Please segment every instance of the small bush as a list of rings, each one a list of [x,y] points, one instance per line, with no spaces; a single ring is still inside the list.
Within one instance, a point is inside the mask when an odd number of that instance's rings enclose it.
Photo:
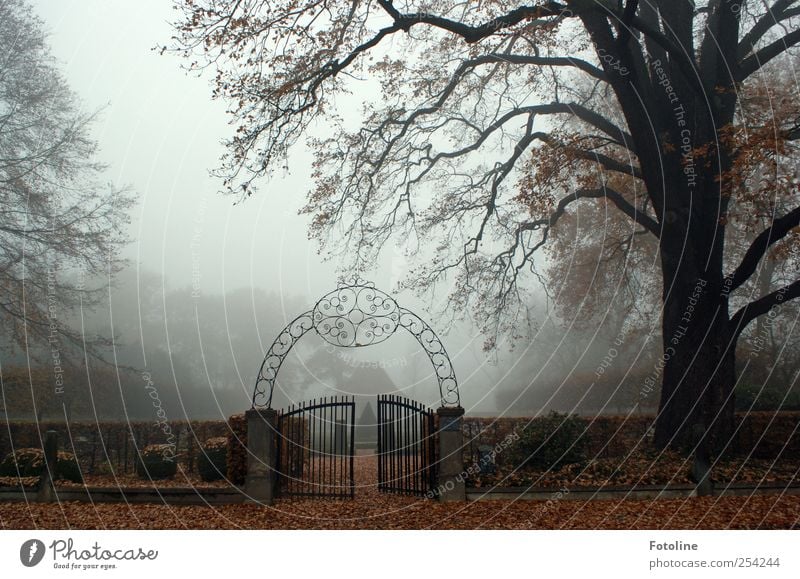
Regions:
[[[0,466],[0,476],[20,477],[40,477],[45,467],[44,453],[42,449],[34,448],[22,448],[6,456]],[[62,479],[81,484],[83,480],[79,466],[74,456],[69,452],[58,452],[54,476],[55,480]]]
[[[158,479],[164,479],[169,478],[175,475],[177,471],[177,460],[174,454],[174,446],[167,444],[148,445],[143,449],[140,456],[137,460],[136,467],[136,472],[141,478]]]
[[[80,468],[78,462],[72,454],[64,452],[59,452],[56,471],[57,477],[77,483],[81,483],[83,480]]]
[[[516,466],[537,470],[558,470],[564,465],[585,462],[586,437],[583,436],[586,426],[585,422],[577,416],[551,412],[549,415],[534,419],[522,430],[520,437],[508,450],[510,459]]]
[[[227,462],[228,442],[226,437],[216,437],[207,440],[202,446],[202,450],[198,462],[198,472],[202,480],[207,482],[212,481],[219,480],[225,477],[227,473]]]

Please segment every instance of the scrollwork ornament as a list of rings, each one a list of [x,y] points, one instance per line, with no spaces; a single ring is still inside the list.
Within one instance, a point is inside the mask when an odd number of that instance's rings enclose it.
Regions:
[[[271,407],[275,383],[279,370],[292,347],[302,336],[313,328],[322,339],[333,345],[343,347],[362,347],[382,342],[395,333],[398,327],[402,327],[411,333],[419,343],[430,359],[438,382],[442,406],[460,406],[460,399],[456,377],[451,362],[443,344],[431,327],[411,311],[400,307],[392,297],[375,287],[373,283],[362,280],[356,275],[348,280],[340,280],[337,289],[323,296],[315,305],[313,309],[298,316],[279,333],[264,358],[256,380],[253,398],[253,407]]]

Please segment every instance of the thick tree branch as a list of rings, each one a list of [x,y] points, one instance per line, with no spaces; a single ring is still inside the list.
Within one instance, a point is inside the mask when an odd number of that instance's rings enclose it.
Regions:
[[[581,120],[599,130],[608,136],[621,146],[633,151],[633,137],[605,117],[594,110],[589,109],[582,105],[574,103],[552,103],[547,106],[553,114],[564,113],[568,113],[572,114]]]
[[[776,0],[742,38],[738,47],[737,54],[739,60],[743,59],[755,49],[755,46],[764,35],[775,25],[797,14],[799,9],[787,10],[789,6],[796,2],[796,0]]]
[[[632,176],[638,179],[644,179],[641,170],[638,166],[631,164],[626,164],[604,154],[596,151],[569,146],[552,138],[550,133],[535,133],[534,137],[554,148],[566,150],[579,158],[597,163],[608,170]]]
[[[636,13],[639,4],[638,0],[627,0],[624,9],[622,17],[620,30],[618,38],[618,42],[620,50],[624,50],[631,37],[630,30],[630,24]]]
[[[427,157],[430,167],[420,174],[420,178],[433,168],[440,160],[456,158],[477,150],[490,136],[503,128],[506,123],[522,115],[548,115],[571,114],[604,133],[615,143],[630,150],[632,140],[631,136],[623,131],[603,116],[576,103],[552,103],[517,108],[509,111],[483,129],[472,127],[478,134],[476,139],[465,147],[451,151],[441,152],[432,157]],[[384,122],[375,132],[386,144],[375,160],[368,163],[373,167],[371,174],[375,174],[379,168],[383,166],[393,148],[399,140],[405,136],[415,121],[422,116],[436,113],[443,105],[453,88],[447,87],[442,93],[437,101],[428,107],[416,109],[407,118],[400,121],[390,119]],[[629,167],[613,162],[610,158],[600,155],[591,159],[605,164],[606,168],[639,177],[641,173],[637,167]],[[383,132],[390,124],[402,126],[397,134],[391,137],[383,137]],[[536,133],[535,138],[544,140],[544,133]],[[450,84],[454,86],[456,75]]]
[[[731,320],[734,330],[734,342],[742,332],[753,320],[762,315],[769,313],[773,308],[778,307],[782,304],[793,299],[800,297],[800,280],[797,280],[748,304],[737,311]]]
[[[379,4],[391,17],[397,26],[406,31],[416,24],[427,24],[453,33],[461,37],[468,43],[474,43],[495,34],[500,30],[506,29],[526,20],[545,17],[556,17],[564,15],[572,15],[566,5],[555,2],[547,2],[539,6],[522,6],[511,11],[505,15],[494,19],[477,26],[472,26],[446,18],[427,13],[420,13],[402,14],[389,0],[379,0]]]
[[[741,61],[736,74],[736,80],[740,82],[761,68],[772,59],[778,56],[796,44],[800,43],[800,28],[789,33],[759,50],[755,53]]]
[[[568,66],[576,68],[599,80],[608,81],[607,76],[603,70],[582,59],[568,56],[564,57],[546,57],[530,55],[516,54],[489,53],[468,62],[476,64],[506,62],[513,64],[526,64],[538,66],[551,66],[564,67]]]
[[[608,187],[581,189],[561,199],[552,213],[548,217],[522,224],[519,228],[524,231],[538,230],[544,228],[548,229],[556,224],[565,211],[568,205],[580,199],[597,198],[605,197],[611,201],[627,216],[644,227],[656,237],[660,237],[660,225],[653,219],[630,204],[621,193]],[[543,244],[544,239],[539,245]]]
[[[773,244],[782,239],[794,228],[800,226],[800,206],[785,215],[773,221],[771,225],[757,236],[748,249],[736,270],[725,279],[725,287],[732,292],[746,282],[756,270],[759,263]]]
[[[658,239],[661,233],[661,227],[656,221],[632,205],[618,192],[608,187],[603,187],[604,196],[613,202],[617,207],[621,211],[630,218],[644,227]]]
[[[687,56],[686,51],[658,30],[652,26],[645,20],[638,16],[634,16],[630,18],[630,25],[641,32],[647,37],[651,39],[669,54],[671,60],[673,60],[681,71],[687,82],[697,90],[703,91],[702,83],[699,77],[699,73],[693,60]]]

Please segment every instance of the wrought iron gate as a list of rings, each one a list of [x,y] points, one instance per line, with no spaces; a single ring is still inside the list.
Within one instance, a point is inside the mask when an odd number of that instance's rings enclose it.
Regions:
[[[352,397],[334,397],[294,405],[278,414],[277,459],[277,493],[282,496],[310,496],[348,498],[354,497],[354,443],[355,403]]]
[[[417,495],[424,495],[435,487],[436,474],[434,413],[422,404],[396,395],[379,395],[377,419],[378,427],[378,489],[383,492]]]

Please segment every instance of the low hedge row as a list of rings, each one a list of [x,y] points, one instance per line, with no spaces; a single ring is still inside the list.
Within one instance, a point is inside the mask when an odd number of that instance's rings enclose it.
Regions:
[[[77,473],[64,476],[80,477],[81,470],[84,474],[102,474],[109,465],[119,472],[149,473],[149,477],[169,476],[178,463],[186,473],[197,472],[204,480],[217,480],[225,476],[232,484],[243,485],[247,471],[247,425],[244,413],[231,416],[228,421],[170,422],[171,443],[164,444],[164,426],[155,423],[70,423],[68,431],[63,424],[9,423],[0,440],[0,455],[11,462],[4,461],[0,470],[7,470],[21,459],[8,458],[12,449],[36,449],[41,444],[42,433],[48,429],[60,431],[62,448],[74,450],[74,456],[64,453],[78,466]],[[483,453],[511,437],[529,439],[525,444],[543,447],[540,456],[529,460],[550,460],[544,456],[558,439],[574,439],[577,431],[581,431],[579,448],[575,451],[597,459],[624,455],[637,445],[647,445],[652,434],[653,416],[601,416],[592,419],[576,417],[569,423],[569,429],[557,428],[563,417],[464,417],[464,459],[468,465],[479,461]],[[800,412],[754,412],[737,415],[738,425],[730,454],[770,459],[779,456],[800,455]],[[513,450],[496,454],[495,461],[514,460],[514,446],[504,445]],[[170,446],[174,461],[165,461],[163,448],[160,451],[152,450],[159,446]],[[171,465],[157,466],[155,457],[160,452],[161,462],[171,462]],[[143,461],[138,460],[136,448],[143,449]],[[17,476],[16,466],[13,473],[0,476]],[[37,462],[32,457],[25,464]],[[556,432],[555,438],[545,431]]]
[[[15,449],[41,447],[44,431],[54,430],[59,433],[61,448],[74,453],[84,474],[108,474],[112,468],[117,473],[136,473],[138,466],[137,453],[151,445],[166,444],[171,446],[177,462],[186,473],[198,472],[199,462],[203,455],[201,447],[208,439],[227,437],[228,427],[226,421],[202,421],[182,422],[178,421],[159,424],[154,422],[72,422],[68,424],[52,422],[35,423],[29,422],[11,422],[4,424],[0,437],[0,458],[5,457]]]
[[[551,416],[531,417],[464,417],[463,426],[465,440],[464,455],[465,465],[480,461],[482,447],[494,447],[510,436],[521,436],[528,431],[541,431],[543,426],[555,435],[549,442],[554,448],[562,438],[576,438],[580,431],[580,451],[591,457],[604,458],[623,456],[636,447],[646,447],[650,444],[654,419],[653,415],[625,416],[575,417],[570,420],[569,433],[557,427],[564,421],[563,414],[555,418]],[[737,427],[733,440],[725,453],[732,456],[747,456],[758,459],[772,459],[778,456],[790,457],[800,455],[800,412],[789,411],[785,412],[754,412],[737,414]],[[497,454],[496,461],[514,460],[516,456],[514,452]]]

